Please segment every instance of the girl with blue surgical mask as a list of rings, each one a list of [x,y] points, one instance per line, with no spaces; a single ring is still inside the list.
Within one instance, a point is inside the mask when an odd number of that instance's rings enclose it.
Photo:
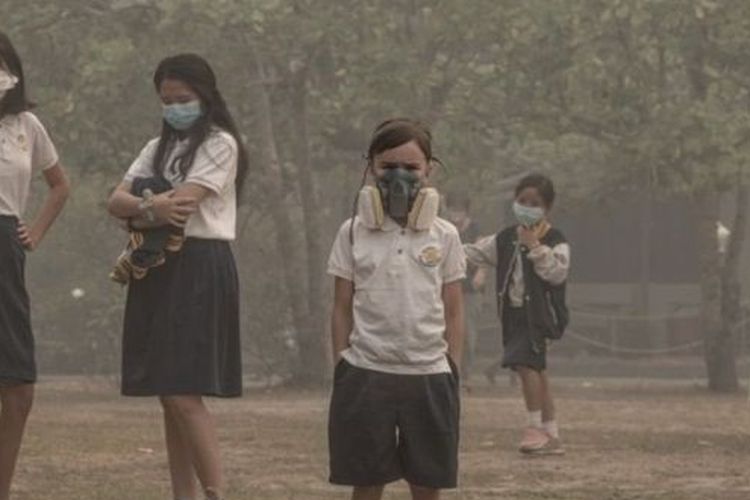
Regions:
[[[185,239],[180,248],[166,254],[164,261],[153,267],[144,275],[130,277],[124,324],[122,374],[122,393],[126,396],[157,396],[163,406],[166,441],[173,493],[176,500],[219,499],[224,485],[216,428],[204,401],[204,396],[238,397],[242,391],[240,347],[238,278],[230,243],[235,237],[237,197],[247,166],[247,157],[237,128],[218,89],[214,72],[205,60],[193,53],[166,58],[156,69],[154,83],[162,103],[162,128],[160,136],[147,143],[109,200],[109,213],[141,231],[170,225],[182,228]],[[155,179],[170,182],[172,189],[159,193],[133,194],[133,184]]]
[[[516,189],[512,210],[517,221],[497,234],[465,246],[468,260],[477,266],[495,269],[499,316],[502,324],[503,356],[500,366],[513,369],[520,377],[524,399],[528,413],[528,424],[524,431],[519,448],[520,453],[535,455],[559,455],[564,453],[561,441],[548,377],[546,356],[548,341],[561,338],[568,322],[568,312],[565,301],[565,289],[570,267],[570,248],[563,234],[551,225],[548,215],[554,203],[555,193],[552,181],[543,175],[533,174],[522,179]]]

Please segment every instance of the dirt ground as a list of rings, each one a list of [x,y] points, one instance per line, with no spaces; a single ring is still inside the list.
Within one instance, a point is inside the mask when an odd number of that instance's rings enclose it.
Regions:
[[[726,397],[713,396],[688,382],[610,381],[589,382],[572,378],[559,380],[556,385],[563,436],[569,453],[563,458],[528,459],[517,456],[515,445],[525,417],[517,391],[504,381],[500,387],[478,386],[463,399],[460,489],[445,494],[443,499],[574,500],[665,500],[750,499],[750,405],[745,395]],[[38,384],[38,395],[18,471],[13,500],[105,500],[112,499],[163,500],[170,499],[159,409],[155,399],[121,399],[112,381],[75,378],[45,378]],[[241,400],[211,402],[220,424],[230,500],[347,499],[348,491],[327,485],[326,417],[327,393],[278,391],[249,393]],[[409,498],[403,484],[396,483],[387,489],[386,499]]]

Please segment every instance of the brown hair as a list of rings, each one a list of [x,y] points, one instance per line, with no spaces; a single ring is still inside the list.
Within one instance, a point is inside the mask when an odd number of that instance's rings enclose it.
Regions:
[[[554,203],[556,195],[554,185],[551,179],[541,174],[530,174],[522,178],[515,190],[515,196],[518,197],[522,191],[528,188],[532,188],[536,189],[545,204],[545,208],[551,209]]]
[[[395,118],[384,121],[377,126],[373,134],[367,154],[367,160],[371,164],[375,156],[386,151],[408,143],[412,141],[415,141],[424,154],[428,162],[433,160],[432,149],[432,135],[428,127],[419,121],[408,118]]]

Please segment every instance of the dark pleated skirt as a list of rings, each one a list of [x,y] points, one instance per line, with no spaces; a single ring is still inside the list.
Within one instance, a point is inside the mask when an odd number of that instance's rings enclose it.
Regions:
[[[165,265],[150,269],[145,279],[131,281],[128,292],[124,324],[122,371],[122,394],[128,396],[200,395],[226,397],[236,397],[242,394],[242,377],[239,320],[239,293],[238,278],[233,255],[229,243],[225,241],[188,238],[179,253],[168,255]]]
[[[17,235],[18,221],[15,217],[0,215],[0,385],[13,385],[36,382],[36,368],[34,350],[34,340],[31,329],[29,297],[25,285],[25,251]]]

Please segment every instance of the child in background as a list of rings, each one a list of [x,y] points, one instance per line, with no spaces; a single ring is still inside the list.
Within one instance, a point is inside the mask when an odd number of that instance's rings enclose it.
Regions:
[[[527,454],[564,454],[562,446],[547,371],[547,341],[561,338],[568,321],[568,313],[565,303],[565,289],[570,267],[570,248],[562,233],[551,226],[548,217],[556,196],[553,184],[547,177],[533,174],[522,179],[516,189],[513,210],[518,222],[495,235],[465,246],[469,261],[475,265],[495,268],[499,315],[501,320],[504,352],[501,366],[510,368],[519,374],[529,421],[518,450]]]

